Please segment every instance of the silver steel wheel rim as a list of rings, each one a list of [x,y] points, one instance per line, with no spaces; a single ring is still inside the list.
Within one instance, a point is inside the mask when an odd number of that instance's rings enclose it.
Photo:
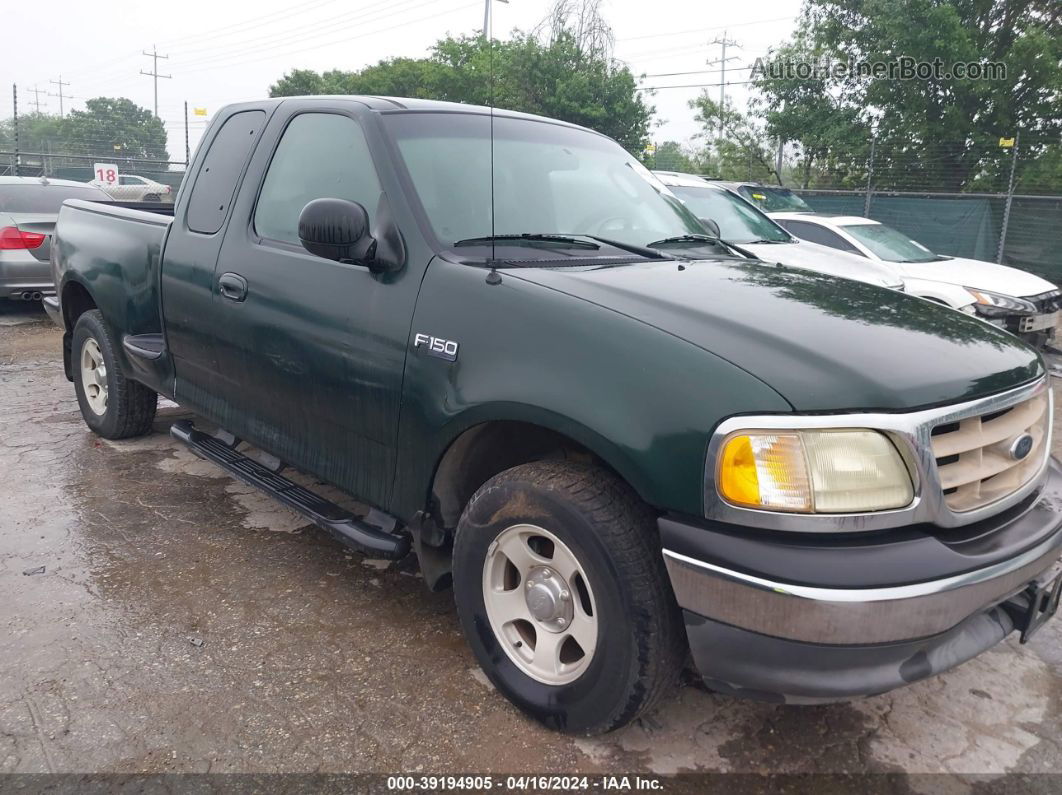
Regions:
[[[107,374],[103,356],[98,344],[94,338],[87,338],[81,350],[81,378],[85,396],[91,410],[96,414],[101,416],[106,413],[108,397]]]
[[[484,563],[482,588],[487,616],[496,638],[509,657],[524,674],[547,685],[563,685],[575,681],[583,674],[593,658],[598,638],[598,614],[590,584],[583,567],[569,548],[558,537],[538,525],[521,524],[505,528],[490,545]]]

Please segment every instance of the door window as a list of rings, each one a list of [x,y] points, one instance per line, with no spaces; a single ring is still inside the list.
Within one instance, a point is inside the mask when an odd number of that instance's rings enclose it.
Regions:
[[[862,252],[835,232],[817,224],[801,221],[781,220],[782,225],[789,231],[798,237],[808,241],[861,256],[865,256]]]
[[[263,238],[299,245],[298,219],[306,204],[317,198],[340,198],[360,203],[370,215],[376,210],[381,194],[381,188],[363,131],[351,118],[337,114],[305,113],[297,116],[290,122],[282,137],[268,169],[255,210],[254,225],[256,232]]]

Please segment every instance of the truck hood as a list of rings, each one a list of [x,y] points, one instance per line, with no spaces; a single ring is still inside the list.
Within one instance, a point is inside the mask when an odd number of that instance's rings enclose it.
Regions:
[[[569,268],[507,270],[506,274],[601,306],[655,327],[725,359],[770,385],[798,411],[901,410],[970,399],[1019,385],[1044,374],[1041,358],[1020,340],[977,319],[914,297],[858,282],[795,269],[747,261],[698,261],[691,262],[655,261],[626,266],[580,270]]]
[[[1020,297],[1034,296],[1056,289],[1055,285],[1036,275],[1012,267],[966,258],[951,257],[942,260],[925,263],[897,263],[905,275],[920,279],[947,283],[984,290],[1004,295]]]
[[[807,241],[798,240],[790,243],[766,244],[762,243],[741,243],[737,244],[763,261],[772,264],[779,263],[791,267],[804,269],[887,287],[899,287],[903,282],[902,272],[891,263],[872,260]]]

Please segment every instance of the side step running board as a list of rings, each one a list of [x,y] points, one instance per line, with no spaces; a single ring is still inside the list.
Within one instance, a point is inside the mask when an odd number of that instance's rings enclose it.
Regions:
[[[410,538],[392,533],[368,523],[335,504],[304,488],[235,450],[233,445],[195,428],[192,422],[182,419],[171,426],[171,435],[186,444],[193,453],[222,467],[239,480],[262,490],[296,511],[343,543],[364,554],[396,561],[406,556],[410,549]]]

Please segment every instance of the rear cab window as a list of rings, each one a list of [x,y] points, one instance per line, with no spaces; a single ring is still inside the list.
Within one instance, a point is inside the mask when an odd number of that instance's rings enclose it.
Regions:
[[[264,124],[265,114],[261,109],[237,112],[229,117],[215,136],[197,175],[190,195],[186,218],[189,230],[205,234],[215,234],[221,229],[249,154]]]

